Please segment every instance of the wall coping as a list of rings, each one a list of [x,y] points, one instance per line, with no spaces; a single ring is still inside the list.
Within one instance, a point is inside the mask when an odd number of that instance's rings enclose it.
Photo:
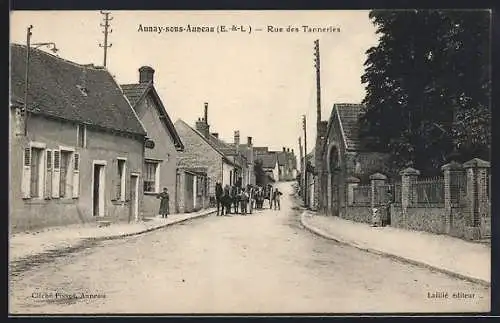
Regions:
[[[348,183],[359,183],[361,182],[359,178],[352,176],[351,176],[347,178],[346,181]]]
[[[453,170],[462,170],[464,167],[459,163],[455,161],[451,161],[451,162],[442,166],[441,169],[442,171]]]
[[[371,175],[370,175],[369,179],[372,180],[386,180],[387,178],[388,177],[380,173],[375,173]]]
[[[416,176],[420,175],[420,171],[417,170],[411,167],[409,167],[404,169],[399,172],[399,175],[403,176],[407,176],[412,175]]]
[[[475,158],[463,164],[464,168],[490,168],[490,162],[482,160],[478,158]]]

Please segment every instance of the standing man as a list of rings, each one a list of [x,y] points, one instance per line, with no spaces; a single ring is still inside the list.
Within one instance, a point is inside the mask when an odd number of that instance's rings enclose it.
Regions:
[[[276,209],[280,210],[280,196],[283,194],[276,188],[273,193],[274,208],[276,211]]]
[[[157,196],[158,199],[161,199],[160,203],[159,214],[160,214],[162,218],[167,218],[167,217],[169,213],[169,195],[168,190],[167,188],[163,188],[163,192],[159,193]]]
[[[222,216],[224,212],[224,207],[222,199],[223,193],[223,189],[221,184],[220,181],[217,181],[215,189],[216,198],[217,212],[217,216],[221,215]],[[222,208],[221,213],[222,214],[219,214],[220,208]]]

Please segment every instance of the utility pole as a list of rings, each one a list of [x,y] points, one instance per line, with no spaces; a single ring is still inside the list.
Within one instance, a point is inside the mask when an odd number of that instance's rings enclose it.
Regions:
[[[27,134],[28,112],[28,98],[29,76],[29,70],[30,52],[30,48],[31,44],[30,44],[32,33],[31,31],[33,27],[31,24],[27,29],[27,40],[26,45],[27,43],[26,52],[26,56],[25,77],[25,83],[24,104],[24,112],[23,116],[24,122],[24,136],[28,135]]]
[[[305,207],[308,207],[308,193],[307,166],[307,132],[306,117],[307,116],[303,115],[303,120],[304,140],[304,190],[304,203]]]
[[[104,27],[104,32],[103,30],[104,36],[104,44],[99,44],[99,48],[100,47],[104,48],[104,59],[103,66],[106,67],[107,63],[107,49],[111,47],[112,47],[112,43],[108,44],[108,34],[112,33],[112,29],[109,28],[110,26],[109,22],[114,19],[110,16],[109,18],[110,12],[105,12],[101,10],[100,13],[105,16],[104,17],[104,24],[100,24],[101,27]]]
[[[303,153],[302,146],[301,137],[298,138],[299,148],[299,152],[300,160],[299,158],[301,171],[300,177],[300,181],[301,193],[302,198],[304,195],[304,173],[305,175],[304,168]]]
[[[28,105],[29,82],[29,72],[31,52],[31,48],[37,48],[41,46],[46,46],[50,48],[55,54],[58,50],[55,43],[53,42],[34,43],[34,44],[31,43],[31,39],[33,26],[31,24],[27,29],[26,55],[25,70],[25,80],[24,103],[24,110],[22,115],[24,123],[24,136],[27,136],[28,122],[29,114],[28,109],[29,103]]]
[[[319,127],[321,120],[321,92],[320,71],[320,57],[319,40],[315,40],[314,52],[315,60],[314,58],[316,73],[316,81],[317,103],[317,127]]]
[[[315,152],[315,164],[317,172],[316,179],[314,187],[314,202],[315,200],[314,207],[321,211],[323,203],[322,196],[325,189],[323,171],[323,159],[322,153],[323,143],[322,136],[325,136],[321,118],[321,99],[320,60],[320,56],[319,39],[314,41],[314,65],[316,73],[316,89],[317,107],[316,105],[317,113],[316,133]]]

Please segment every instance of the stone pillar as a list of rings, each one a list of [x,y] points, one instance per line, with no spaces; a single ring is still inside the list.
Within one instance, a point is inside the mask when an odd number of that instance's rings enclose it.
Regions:
[[[488,174],[490,166],[489,162],[476,158],[475,158],[463,164],[466,170],[467,192],[466,223],[465,238],[472,239],[489,238],[491,233],[491,215],[490,206],[487,188],[488,186]]]
[[[386,176],[380,173],[375,173],[370,176],[371,188],[371,207],[373,208],[379,205],[380,204],[376,198],[377,192],[377,187],[383,185],[385,185],[387,178]]]
[[[459,177],[462,176],[464,170],[463,169],[462,165],[457,162],[453,161],[441,167],[444,175],[445,210],[444,229],[445,234],[450,234],[453,226],[453,219],[454,209],[458,208],[460,199],[460,193],[458,185]]]
[[[360,182],[360,179],[350,176],[352,177],[348,177],[346,181],[347,185],[347,205],[349,206],[353,205],[354,199],[354,188],[358,186]]]
[[[409,167],[399,172],[401,178],[401,192],[402,198],[401,205],[402,203],[403,222],[406,226],[406,221],[407,211],[408,207],[413,204],[416,196],[416,189],[414,184],[417,180],[417,179],[421,172],[413,168]]]

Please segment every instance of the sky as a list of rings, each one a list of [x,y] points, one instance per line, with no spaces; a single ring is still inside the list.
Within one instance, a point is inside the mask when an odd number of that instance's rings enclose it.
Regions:
[[[272,150],[281,150],[283,146],[292,149],[299,155],[298,137],[304,144],[301,116],[305,114],[307,119],[307,150],[311,151],[314,145],[316,128],[316,79],[314,65],[314,40],[320,39],[322,119],[328,120],[334,103],[360,103],[365,95],[364,86],[361,82],[367,50],[377,44],[378,37],[366,11],[361,10],[351,11],[111,11],[111,33],[108,41],[113,45],[108,51],[107,68],[120,84],[137,83],[139,76],[138,69],[146,64],[155,70],[154,84],[172,120],[182,119],[193,126],[196,120],[203,116],[204,102],[209,102],[208,117],[211,132],[217,132],[224,141],[233,142],[234,130],[239,130],[242,143],[250,135],[255,146],[267,146]],[[98,45],[103,43],[103,15],[98,11],[12,11],[10,18],[10,42],[26,44],[26,27],[33,25],[31,43],[53,42],[57,45],[59,57],[82,64],[103,65],[103,49]],[[229,29],[232,25],[243,26],[246,31],[192,33],[194,32],[139,32],[140,27],[160,26],[165,27],[188,26],[225,26]],[[332,32],[304,32],[303,25],[314,27],[331,27]],[[281,27],[284,31],[268,31],[268,26]],[[286,32],[289,26],[298,28],[299,32]]]

